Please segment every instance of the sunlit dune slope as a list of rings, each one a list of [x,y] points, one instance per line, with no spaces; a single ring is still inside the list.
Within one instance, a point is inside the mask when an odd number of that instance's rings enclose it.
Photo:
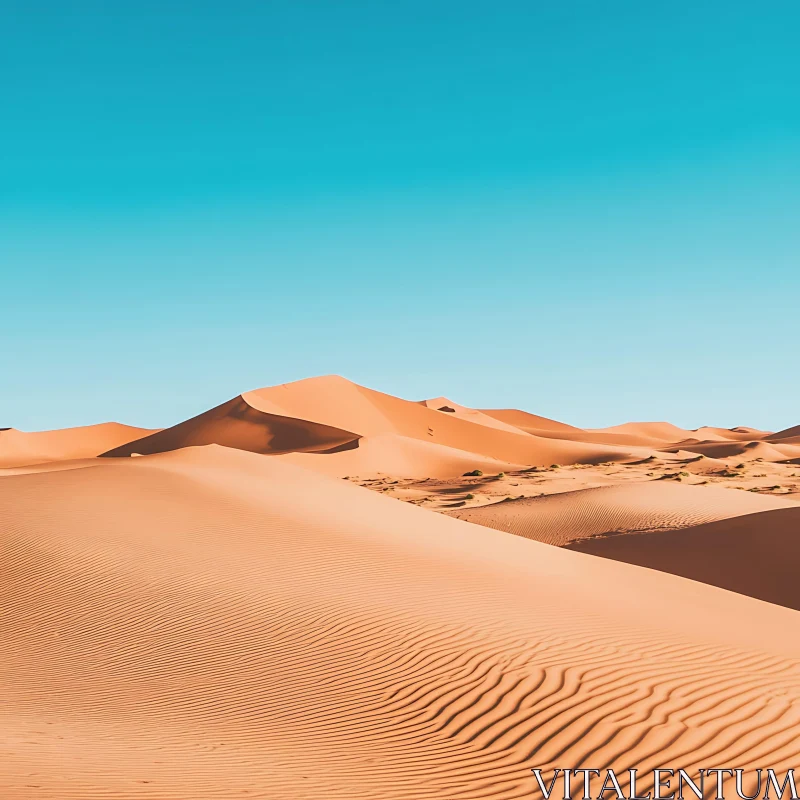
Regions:
[[[597,429],[589,429],[593,432],[615,434],[622,434],[670,442],[676,442],[692,437],[694,431],[684,429],[667,422],[630,422],[619,425]]]
[[[280,456],[281,459],[324,474],[338,477],[355,476],[367,477],[381,475],[410,478],[443,478],[460,476],[467,472],[478,469],[486,473],[508,472],[522,467],[522,465],[500,461],[431,442],[389,434],[359,438],[356,447],[330,454],[302,453],[291,453]]]
[[[0,430],[0,468],[14,467],[53,461],[94,457],[109,449],[149,434],[154,431],[113,422],[94,425],[36,432],[24,432],[12,428]]]
[[[586,430],[516,409],[491,409],[482,410],[483,414],[497,419],[535,436],[594,444],[628,447],[639,447],[654,448],[662,445],[663,439],[637,434]]]
[[[660,480],[584,489],[539,497],[514,500],[471,509],[460,509],[447,513],[456,518],[557,546],[612,532],[624,533],[662,529],[675,530],[739,515],[798,506],[791,500],[742,492],[719,487],[683,485]]]
[[[800,561],[800,509],[795,503],[794,507],[749,514],[669,533],[658,532],[629,536],[617,536],[579,541],[569,547],[579,551],[656,569],[700,581],[795,609],[800,609],[800,583],[797,579],[797,566]]]
[[[546,432],[552,433],[556,431],[567,432],[572,432],[577,434],[584,433],[582,429],[544,417],[516,409],[480,409],[481,413],[505,424],[526,432],[541,435]]]
[[[536,797],[530,767],[581,766],[638,767],[644,775],[663,765],[788,768],[800,759],[800,641],[785,633],[797,624],[798,613],[674,576],[556,548],[424,511],[275,459],[211,446],[133,459],[105,459],[93,468],[0,477],[0,646],[2,650],[0,795],[5,799],[153,798],[175,800],[237,797],[402,800]]]
[[[486,414],[479,410],[463,406],[445,397],[439,397],[422,401],[419,404],[428,408],[452,415],[456,418],[482,425],[492,428],[518,434],[525,431],[492,415]]]

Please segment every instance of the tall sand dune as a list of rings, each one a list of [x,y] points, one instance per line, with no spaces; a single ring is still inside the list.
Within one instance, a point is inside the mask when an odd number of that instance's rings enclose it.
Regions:
[[[32,432],[20,431],[12,428],[0,429],[0,468],[14,467],[46,462],[94,457],[110,449],[152,433],[154,431],[113,422],[55,430]]]
[[[677,532],[654,532],[630,536],[614,536],[598,539],[584,539],[569,546],[574,550],[672,573],[794,609],[800,610],[800,583],[797,579],[797,566],[800,561],[800,507],[794,507],[760,512],[700,525]]]
[[[129,459],[106,459],[93,468],[0,477],[0,693],[0,796],[6,800],[100,798],[178,800],[234,797],[409,800],[537,797],[530,768],[608,766],[621,772],[635,766],[648,776],[656,766],[796,767],[800,754],[800,642],[795,635],[797,612],[671,575],[545,545],[428,512],[273,459],[218,446]]]
[[[266,413],[254,408],[241,396],[174,426],[107,451],[102,455],[114,457],[151,454],[170,451],[185,447],[216,444],[257,453],[271,453],[328,451],[355,446],[358,436],[354,433],[311,421]]]
[[[109,451],[106,455],[117,456],[163,452],[181,447],[215,443],[259,453],[314,452],[355,445],[357,438],[390,435],[416,439],[475,454],[475,459],[484,458],[507,463],[530,465],[589,463],[624,460],[645,453],[640,449],[543,438],[466,419],[455,413],[445,412],[365,388],[337,376],[325,376],[248,392],[206,413],[149,437]]]
[[[545,543],[558,546],[611,533],[630,533],[663,529],[672,531],[700,524],[761,511],[797,507],[792,500],[737,491],[720,487],[694,486],[661,481],[651,481],[583,489],[544,496],[507,501],[481,507],[447,512],[453,517]]]

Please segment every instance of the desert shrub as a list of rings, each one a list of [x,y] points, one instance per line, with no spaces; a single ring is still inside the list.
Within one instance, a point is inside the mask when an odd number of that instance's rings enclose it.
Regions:
[[[465,497],[466,500],[471,500],[475,498],[474,494],[470,493],[468,493]]]
[[[478,477],[483,475],[482,471],[478,469],[477,469],[470,471],[463,474],[464,477]]]

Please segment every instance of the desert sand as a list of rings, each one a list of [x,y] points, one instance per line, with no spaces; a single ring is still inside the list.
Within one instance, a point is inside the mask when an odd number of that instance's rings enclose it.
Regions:
[[[0,794],[3,800],[114,798],[380,798],[449,800],[540,797],[530,769],[578,768],[735,767],[795,768],[800,760],[800,596],[794,582],[800,531],[800,467],[793,456],[792,428],[780,435],[750,428],[689,430],[662,423],[634,423],[594,432],[514,409],[479,411],[446,399],[401,400],[333,376],[243,393],[208,411],[159,431],[103,426],[12,438],[4,444],[0,486]]]
[[[0,429],[0,468],[22,466],[39,463],[98,456],[105,451],[154,432],[154,431],[113,422],[80,427],[38,432],[26,432],[10,428]]]

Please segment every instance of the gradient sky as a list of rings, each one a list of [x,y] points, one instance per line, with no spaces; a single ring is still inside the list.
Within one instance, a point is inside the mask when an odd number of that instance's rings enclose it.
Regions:
[[[522,408],[580,425],[602,426],[634,419],[667,419],[685,426],[746,424],[775,429],[800,423],[800,2],[473,2],[194,1],[0,2],[0,425],[30,430],[114,420],[150,426],[170,425],[248,389],[330,372],[410,399],[446,395],[469,406]]]

